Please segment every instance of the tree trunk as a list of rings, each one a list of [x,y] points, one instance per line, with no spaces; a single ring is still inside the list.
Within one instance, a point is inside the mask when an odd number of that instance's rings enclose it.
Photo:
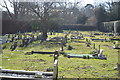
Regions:
[[[46,40],[48,36],[47,35],[47,31],[46,30],[42,32],[42,40],[45,41]]]
[[[41,42],[46,41],[47,37],[48,37],[47,34],[47,30],[48,30],[46,26],[43,26],[42,33],[42,38]]]

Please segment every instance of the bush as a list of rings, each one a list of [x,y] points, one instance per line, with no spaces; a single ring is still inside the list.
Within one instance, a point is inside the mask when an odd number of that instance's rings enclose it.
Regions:
[[[83,59],[86,59],[86,56],[83,56]]]

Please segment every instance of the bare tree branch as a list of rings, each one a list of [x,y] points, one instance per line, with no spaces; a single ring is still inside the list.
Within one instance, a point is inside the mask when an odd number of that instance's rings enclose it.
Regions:
[[[52,6],[53,2],[47,7],[46,11],[47,10],[48,11],[51,6]]]
[[[12,4],[14,3],[10,0],[7,0]]]
[[[13,19],[12,14],[11,14],[9,9],[8,8],[7,4],[5,0],[3,0],[3,1],[5,5],[5,6],[2,7],[6,8],[11,19]]]
[[[34,13],[38,15],[37,16],[41,18],[42,20],[43,17],[38,13],[40,12],[38,12],[33,8],[31,8]]]
[[[1,4],[0,5],[1,7],[5,8],[7,7]]]

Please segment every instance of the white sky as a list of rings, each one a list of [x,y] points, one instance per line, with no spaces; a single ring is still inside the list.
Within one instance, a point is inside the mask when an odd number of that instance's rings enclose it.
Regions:
[[[84,7],[86,4],[97,4],[102,2],[106,2],[107,1],[108,2],[113,1],[118,2],[116,1],[120,1],[120,0],[41,0],[42,1],[65,1],[76,2],[74,1],[79,2],[81,1],[81,3]],[[21,1],[29,1],[27,2],[31,1],[35,1],[33,0],[18,0]],[[8,1],[8,3],[9,9],[12,10],[12,8],[10,6]],[[1,4],[3,0],[0,0],[0,4]],[[0,8],[2,8],[1,5]],[[7,1],[9,0],[5,0]],[[3,10],[5,10],[4,8]],[[38,0],[36,0],[36,1],[37,1]],[[40,0],[39,0],[39,1],[40,1]]]

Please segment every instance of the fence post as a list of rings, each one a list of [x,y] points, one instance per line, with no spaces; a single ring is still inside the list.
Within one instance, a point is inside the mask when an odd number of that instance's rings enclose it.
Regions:
[[[58,74],[58,57],[59,55],[57,50],[54,54],[54,63],[53,76],[53,80],[57,80]]]
[[[100,52],[100,45],[98,45],[98,55]]]
[[[53,80],[57,80],[58,74],[58,62],[57,58],[54,62],[54,66],[53,73]]]

